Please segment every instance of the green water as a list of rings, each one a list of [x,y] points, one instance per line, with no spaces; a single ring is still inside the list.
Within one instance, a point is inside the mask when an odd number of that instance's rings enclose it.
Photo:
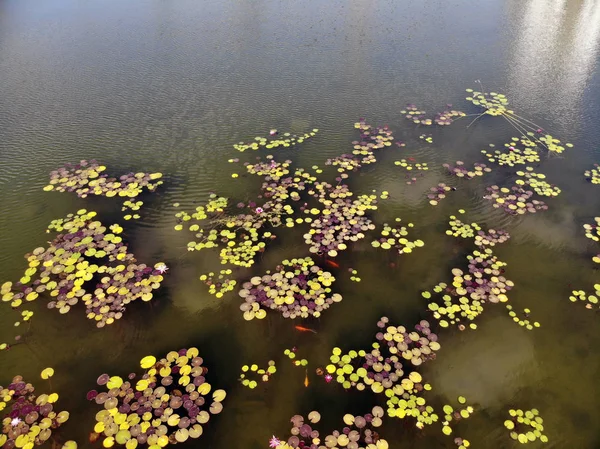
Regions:
[[[598,313],[568,301],[572,288],[588,290],[600,279],[590,257],[600,251],[597,244],[585,238],[582,225],[600,214],[600,189],[586,182],[582,172],[599,160],[600,81],[598,57],[600,38],[600,0],[510,0],[426,2],[396,1],[208,1],[172,0],[79,2],[63,0],[1,0],[0,13],[0,280],[18,280],[27,265],[22,256],[49,239],[43,230],[51,220],[83,208],[97,210],[102,222],[121,222],[132,251],[141,262],[165,261],[171,268],[152,305],[133,303],[118,323],[98,331],[79,305],[65,317],[37,302],[28,344],[0,353],[0,384],[6,385],[16,373],[37,382],[40,370],[50,365],[56,369],[53,387],[61,395],[60,408],[71,411],[71,419],[59,430],[60,439],[75,439],[85,448],[98,406],[84,399],[100,373],[124,375],[136,369],[140,357],[197,345],[209,368],[209,381],[228,392],[223,413],[212,419],[202,437],[181,447],[258,449],[266,447],[270,435],[288,436],[290,416],[316,409],[323,415],[322,436],[339,427],[344,413],[366,413],[377,400],[369,393],[348,392],[313,375],[308,389],[303,386],[304,372],[288,363],[282,351],[295,345],[312,369],[326,364],[332,347],[369,348],[379,316],[388,315],[393,323],[411,326],[428,315],[420,291],[451,280],[450,268],[463,265],[470,244],[445,235],[448,216],[461,207],[469,212],[467,219],[510,231],[512,239],[495,249],[515,287],[508,296],[515,309],[530,308],[541,328],[529,332],[512,322],[502,305],[487,307],[476,331],[441,330],[438,358],[422,367],[423,377],[434,386],[427,400],[438,406],[465,395],[478,411],[454,431],[478,448],[516,448],[503,425],[509,408],[539,408],[550,442],[529,447],[589,449],[600,447],[600,370]],[[345,297],[314,323],[319,334],[298,333],[291,322],[271,313],[266,320],[243,321],[236,293],[216,300],[198,279],[200,274],[220,268],[216,254],[186,252],[187,235],[173,231],[176,201],[189,211],[212,191],[242,201],[258,190],[259,178],[231,178],[234,143],[264,134],[271,128],[294,132],[320,128],[318,135],[297,149],[277,153],[306,168],[350,150],[357,134],[352,125],[360,116],[377,125],[387,124],[407,147],[386,149],[375,164],[352,176],[350,187],[357,194],[386,189],[391,195],[372,216],[378,225],[397,217],[415,223],[414,232],[426,247],[398,258],[370,247],[371,235],[341,254],[337,290]],[[466,129],[467,121],[442,129],[422,130],[434,134],[431,146],[418,138],[420,132],[398,113],[409,102],[433,113],[448,104],[472,112],[463,92],[479,78],[487,89],[505,93],[516,111],[575,147],[562,156],[543,160],[539,170],[563,190],[558,198],[547,200],[550,210],[520,218],[507,217],[482,198],[486,185],[505,181],[510,170],[502,169],[470,182],[449,179],[440,165],[446,161],[485,162],[479,150],[515,135],[504,120],[487,118]],[[42,192],[50,171],[65,163],[86,159],[98,158],[113,176],[129,171],[163,172],[166,181],[156,194],[143,196],[142,220],[124,223],[118,201]],[[386,419],[380,433],[395,448],[451,448],[456,446],[435,425],[420,431],[402,421]],[[286,231],[253,268],[237,272],[239,282],[273,268],[281,259],[309,255],[300,230]],[[280,369],[266,387],[251,391],[237,383],[241,364],[275,359]],[[433,168],[417,184],[408,186],[394,160],[413,156]],[[451,181],[460,188],[435,208],[426,203],[426,191],[437,183]],[[0,341],[14,337],[13,314],[5,303],[0,311]],[[356,285],[341,273],[352,266],[363,280]]]

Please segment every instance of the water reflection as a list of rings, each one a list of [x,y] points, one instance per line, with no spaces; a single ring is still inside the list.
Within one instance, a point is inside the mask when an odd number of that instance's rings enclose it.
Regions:
[[[514,23],[513,28],[518,33],[509,68],[509,90],[513,98],[519,98],[520,104],[538,104],[541,110],[554,110],[565,125],[571,126],[575,124],[576,111],[585,90],[586,82],[591,74],[596,60],[600,38],[600,0],[587,0],[571,2],[564,0],[529,0],[521,19],[517,18],[523,10],[522,2],[511,2],[509,9]]]

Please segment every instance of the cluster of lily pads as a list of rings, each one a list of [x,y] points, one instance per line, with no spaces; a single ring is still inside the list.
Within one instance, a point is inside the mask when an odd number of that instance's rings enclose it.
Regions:
[[[377,324],[380,329],[370,350],[352,350],[343,355],[341,348],[334,348],[330,359],[331,363],[326,368],[327,373],[346,389],[354,388],[361,391],[369,387],[373,393],[387,396],[388,416],[400,418],[411,417],[416,418],[418,428],[439,420],[432,407],[427,405],[421,394],[424,390],[431,390],[431,385],[423,382],[422,375],[413,369],[430,360],[435,359],[435,352],[440,349],[436,334],[431,331],[429,323],[423,320],[411,331],[404,327],[390,325],[388,317],[382,317]]]
[[[306,318],[310,316],[318,317],[333,304],[342,300],[342,296],[337,293],[332,293],[331,286],[336,279],[330,272],[322,270],[310,257],[282,261],[273,274],[268,270],[264,276],[255,276],[243,284],[239,294],[245,300],[240,306],[245,320],[260,319],[266,317],[266,311],[270,309],[279,311],[284,318]]]
[[[449,404],[443,405],[444,419],[442,423],[442,433],[448,436],[452,434],[453,430],[451,426],[452,422],[457,422],[470,417],[474,412],[474,407],[466,405],[467,400],[464,396],[460,396],[457,398],[459,405],[464,407],[453,407]],[[470,446],[470,442],[467,440],[460,437],[455,437],[454,442],[458,447],[460,449],[466,448]]]
[[[22,376],[15,376],[7,387],[0,386],[0,411],[10,407],[2,420],[2,426],[0,434],[0,446],[7,449],[14,448],[31,448],[45,444],[52,437],[52,433],[68,420],[70,415],[68,411],[56,411],[55,407],[59,397],[58,393],[42,394],[37,394],[33,385],[25,381]],[[53,374],[53,369],[46,369],[42,374],[42,378],[48,378]],[[75,442],[69,442],[70,447],[77,447],[71,445]]]
[[[599,306],[600,292],[600,284],[594,284],[593,288],[595,293],[589,294],[582,290],[573,290],[571,296],[569,297],[570,301],[574,302],[581,301],[587,301],[586,308],[591,309],[595,306]]]
[[[584,176],[585,176],[587,180],[593,184],[600,184],[600,168],[599,164],[594,164],[593,168],[584,172]]]
[[[243,152],[249,149],[252,150],[258,150],[261,148],[265,148],[269,149],[281,147],[289,147],[301,143],[310,138],[315,136],[319,129],[313,129],[312,131],[299,135],[292,134],[288,132],[281,134],[275,130],[271,130],[268,137],[263,137],[259,136],[255,137],[254,142],[247,143],[241,142],[232,146],[237,150]]]
[[[308,193],[315,196],[324,208],[320,210],[316,208],[306,209],[304,213],[318,215],[311,223],[308,233],[304,234],[305,241],[309,246],[309,252],[319,254],[327,254],[331,257],[335,257],[341,251],[346,249],[348,243],[364,238],[364,232],[375,229],[375,226],[366,214],[367,211],[377,209],[377,195],[360,195],[356,199],[352,199],[353,194],[346,184],[333,185],[323,182],[317,182]]]
[[[426,134],[424,133],[419,136],[420,139],[423,140],[428,143],[433,143],[433,138],[431,134]]]
[[[350,278],[351,281],[356,282],[360,282],[362,278],[358,277],[358,272],[356,269],[350,268],[348,270],[351,275]]]
[[[471,179],[477,176],[483,176],[484,174],[493,171],[483,163],[474,163],[473,169],[470,170],[464,167],[464,162],[458,161],[453,165],[446,163],[443,164],[443,167],[447,169],[449,173],[457,177]]]
[[[423,172],[429,170],[428,163],[419,163],[407,161],[406,159],[402,159],[399,161],[394,161],[395,165],[400,166],[406,169],[407,171],[412,173],[419,172],[421,176],[425,176]],[[405,175],[407,180],[406,183],[409,185],[413,184],[417,182],[417,177],[415,176],[411,177],[409,172]]]
[[[200,276],[200,280],[209,286],[209,293],[215,295],[218,299],[228,292],[233,291],[237,282],[236,280],[227,278],[232,274],[232,269],[223,269],[216,274],[212,272]]]
[[[447,230],[447,234],[464,238],[472,238],[474,243],[480,248],[467,255],[468,267],[468,273],[459,268],[452,268],[453,281],[451,286],[442,282],[435,286],[432,291],[426,291],[422,293],[423,298],[430,300],[434,293],[441,297],[427,306],[442,327],[457,325],[463,331],[466,327],[460,322],[465,320],[470,322],[468,326],[472,329],[478,328],[473,321],[483,312],[485,303],[508,302],[506,294],[515,284],[503,276],[505,263],[499,260],[493,253],[491,247],[504,242],[510,238],[509,234],[502,230],[498,231],[491,229],[486,233],[477,223],[465,224],[453,214],[449,222],[451,229]],[[462,209],[458,213],[465,213]]]
[[[594,217],[594,222],[596,223],[588,224],[587,223],[583,225],[585,232],[585,236],[590,239],[596,242],[600,242],[600,217]]]
[[[152,192],[159,186],[163,184],[161,173],[129,173],[116,178],[110,178],[104,172],[107,168],[94,160],[89,161],[83,160],[76,164],[68,164],[50,173],[50,182],[44,189],[45,191],[74,192],[78,197],[85,198],[90,195],[99,195],[109,197],[118,197],[135,198],[146,189]],[[122,211],[130,209],[136,212],[143,205],[143,201],[124,200]],[[124,219],[139,218],[138,214],[127,214]]]
[[[153,356],[144,357],[140,362],[140,366],[146,371],[140,376],[132,372],[126,379],[105,374],[98,377],[97,384],[106,388],[107,392],[90,391],[87,395],[88,400],[95,402],[104,408],[96,414],[94,433],[104,436],[103,446],[109,448],[115,445],[125,445],[128,449],[146,445],[150,448],[185,442],[190,438],[195,439],[202,435],[204,425],[210,420],[210,416],[218,414],[222,411],[226,392],[220,389],[212,391],[212,399],[207,398],[213,387],[207,382],[205,376],[208,371],[197,348],[192,348],[169,352],[164,358],[158,360]]]
[[[525,171],[517,171],[516,173],[520,178],[515,181],[515,184],[522,186],[527,185],[533,189],[535,193],[541,196],[556,197],[561,193],[561,189],[545,181],[546,175],[539,173],[535,173],[533,167],[525,167]]]
[[[291,360],[292,364],[295,366],[300,366],[305,367],[309,364],[307,359],[300,359],[296,357],[297,349],[296,347],[293,348],[284,350],[284,355]]]
[[[509,414],[511,418],[505,421],[504,425],[510,432],[510,437],[520,443],[525,444],[538,440],[543,443],[548,443],[548,437],[542,433],[544,429],[543,421],[537,409],[526,410],[526,411],[519,409],[510,409]]]
[[[490,247],[507,241],[510,237],[509,232],[502,230],[489,229],[486,233],[479,224],[475,222],[469,223],[465,223],[454,215],[451,215],[449,223],[450,229],[446,230],[446,234],[456,237],[467,238],[473,238],[475,246],[484,247]],[[461,209],[459,212],[464,215],[465,211]]]
[[[455,191],[457,188],[449,186],[444,183],[440,183],[436,186],[430,188],[430,192],[427,196],[429,199],[429,203],[434,206],[439,204],[439,200],[440,201],[445,198],[447,193],[451,191]]]
[[[290,420],[293,426],[290,431],[291,435],[286,441],[282,441],[273,435],[269,443],[271,448],[286,449],[337,449],[341,448],[358,449],[388,449],[389,445],[386,440],[382,439],[374,429],[381,426],[384,410],[378,406],[374,406],[370,413],[363,416],[356,416],[349,414],[344,415],[343,419],[345,426],[341,431],[336,430],[322,438],[319,431],[315,429],[310,425],[319,423],[321,416],[317,411],[313,411],[308,414],[307,419],[300,415],[295,415]]]
[[[405,109],[404,109],[399,112],[414,123],[419,125],[430,126],[434,124],[445,126],[450,125],[455,119],[466,116],[465,112],[451,109],[452,105],[447,105],[447,109],[441,112],[438,112],[433,119],[426,117],[426,112],[420,110],[413,104],[408,104]]]
[[[376,248],[387,249],[393,248],[400,254],[411,253],[414,248],[423,247],[424,243],[422,240],[418,239],[414,241],[410,241],[405,237],[408,235],[408,231],[406,227],[399,224],[401,221],[400,217],[395,219],[397,224],[393,227],[384,222],[380,238],[372,242],[372,246]],[[411,222],[407,226],[412,228],[414,226]]]
[[[531,199],[534,193],[532,190],[526,190],[522,187],[515,185],[510,188],[493,185],[486,187],[488,193],[483,197],[493,202],[493,207],[502,209],[507,213],[511,215],[522,215],[526,213],[534,213],[541,210],[548,210],[547,204],[541,200]]]
[[[516,165],[524,165],[524,164],[540,162],[540,157],[538,151],[534,148],[525,145],[520,149],[518,145],[519,139],[515,137],[515,141],[505,144],[506,149],[503,151],[494,149],[496,145],[492,144],[489,144],[490,149],[481,151],[487,158],[489,162],[496,163],[501,166],[507,165],[505,166],[513,167]]]
[[[255,375],[259,380],[263,382],[267,382],[270,380],[270,376],[274,374],[277,370],[276,368],[275,361],[269,359],[268,365],[266,369],[260,368],[257,364],[245,365],[242,366],[242,372],[239,379],[244,387],[252,389],[256,388],[258,385],[257,381],[248,377],[251,375]]]
[[[540,327],[540,323],[536,321],[532,322],[528,319],[529,315],[532,311],[526,307],[523,311],[525,318],[523,319],[518,316],[511,305],[507,304],[506,307],[509,312],[509,315],[513,320],[515,322],[521,326],[526,328],[528,330],[533,330],[534,327]]]
[[[514,111],[508,108],[509,102],[505,95],[494,92],[490,92],[476,91],[472,89],[465,89],[470,94],[466,99],[476,106],[484,108],[484,112],[478,116],[472,123],[483,115],[501,116],[507,120],[521,135],[523,140],[529,141],[529,146],[534,147],[539,146],[543,147],[550,153],[561,154],[565,149],[565,147],[571,148],[574,146],[570,143],[565,143],[563,146],[560,140],[547,133],[537,125],[529,120],[516,114]]]
[[[108,229],[99,221],[95,220],[96,212],[83,209],[74,214],[68,214],[66,218],[54,220],[49,226],[47,232],[53,230],[59,233],[47,248],[40,247],[25,255],[30,266],[18,282],[5,282],[1,288],[3,302],[9,302],[13,308],[18,308],[25,302],[35,301],[43,292],[49,292],[50,300],[47,305],[49,309],[57,309],[61,314],[65,314],[81,300],[86,306],[87,318],[96,321],[97,327],[103,327],[121,318],[128,304],[135,300],[150,301],[153,296],[153,291],[159,288],[163,278],[162,274],[168,269],[164,263],[158,263],[153,267],[138,263],[120,236],[123,230],[119,225],[111,225]],[[86,288],[86,283],[96,279],[95,289]]]

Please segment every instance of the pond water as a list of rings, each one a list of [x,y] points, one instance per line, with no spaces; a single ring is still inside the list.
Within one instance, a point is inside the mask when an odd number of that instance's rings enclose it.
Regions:
[[[472,448],[516,448],[503,425],[509,408],[540,409],[549,443],[533,442],[530,447],[593,449],[600,447],[600,330],[597,311],[568,301],[572,289],[591,290],[600,277],[590,257],[599,253],[598,243],[585,238],[583,224],[600,215],[600,189],[586,181],[583,172],[600,160],[600,68],[600,0],[381,1],[171,0],[85,2],[69,0],[1,0],[0,5],[0,281],[20,279],[28,264],[22,256],[49,240],[44,230],[50,221],[82,208],[96,211],[104,223],[120,222],[135,258],[150,265],[163,260],[170,268],[152,303],[132,303],[120,321],[98,330],[79,304],[67,316],[46,309],[43,298],[27,307],[35,312],[26,342],[0,353],[0,385],[6,385],[18,373],[45,389],[38,372],[51,365],[56,371],[52,383],[71,419],[57,432],[58,440],[74,439],[86,448],[99,406],[84,399],[101,372],[124,376],[137,369],[140,358],[196,345],[203,356],[211,383],[228,391],[223,412],[207,423],[204,436],[181,447],[257,449],[267,447],[270,435],[289,436],[290,416],[319,409],[323,417],[321,435],[342,427],[343,413],[364,414],[385,398],[325,383],[314,370],[327,364],[333,346],[346,350],[371,347],[381,315],[408,327],[431,317],[421,293],[440,282],[452,282],[451,268],[466,267],[464,256],[473,249],[468,241],[445,235],[449,215],[463,207],[469,221],[511,232],[511,240],[494,248],[515,286],[508,296],[515,310],[529,309],[542,326],[529,332],[512,321],[503,304],[490,305],[477,322],[478,330],[437,329],[441,348],[436,359],[419,370],[434,389],[425,396],[437,408],[463,394],[476,409],[472,417],[456,425],[454,434],[470,440]],[[277,159],[290,158],[297,167],[323,166],[325,159],[351,151],[359,116],[374,125],[388,125],[405,147],[391,146],[380,153],[377,163],[351,175],[350,186],[355,194],[390,191],[371,217],[378,226],[397,217],[416,224],[410,234],[426,243],[411,254],[396,256],[370,246],[379,229],[339,255],[335,289],[345,298],[317,320],[291,321],[271,312],[265,320],[243,321],[237,290],[217,300],[198,279],[201,274],[221,268],[215,252],[186,252],[188,236],[173,229],[177,210],[192,210],[212,192],[245,202],[259,191],[259,177],[230,178],[245,168],[227,162],[231,157],[252,160],[257,153],[237,153],[232,144],[267,135],[270,128],[299,134],[318,127],[318,135],[294,149],[274,150]],[[450,104],[471,114],[478,110],[466,101],[465,88],[477,88],[476,79],[488,90],[506,94],[513,109],[574,147],[559,156],[543,157],[537,170],[562,189],[560,197],[547,199],[549,210],[521,217],[508,216],[483,199],[486,185],[506,183],[511,170],[490,164],[480,152],[492,143],[498,146],[517,134],[503,118],[463,119],[448,127],[417,128],[399,113],[410,102],[432,113]],[[43,191],[51,170],[82,159],[98,159],[112,176],[132,171],[163,172],[165,184],[145,196],[140,220],[124,222],[119,200]],[[456,448],[438,423],[419,431],[412,421],[386,418],[379,432],[394,448]],[[301,228],[283,231],[252,268],[234,270],[239,283],[275,267],[282,259],[309,256]],[[270,382],[250,391],[237,382],[242,364],[275,360],[279,369]],[[458,160],[488,163],[495,171],[470,182],[449,178],[440,164]],[[409,156],[432,167],[415,185],[406,185],[404,172],[393,162]],[[426,190],[442,181],[459,188],[437,206],[428,205]],[[0,343],[14,339],[14,315],[4,303],[0,313]],[[295,345],[308,362],[309,387],[304,386],[305,370],[293,366],[282,353]],[[344,272],[352,266],[363,281],[354,284]],[[433,144],[418,138],[423,132],[432,134]],[[297,332],[298,323],[318,332]]]

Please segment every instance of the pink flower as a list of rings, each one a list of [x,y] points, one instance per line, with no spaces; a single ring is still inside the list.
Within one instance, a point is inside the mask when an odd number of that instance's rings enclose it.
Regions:
[[[156,266],[157,271],[158,271],[162,274],[163,274],[170,269],[163,263],[161,263]]]
[[[281,443],[281,442],[277,437],[273,435],[271,439],[269,441],[269,447],[272,448],[277,448]]]
[[[332,375],[328,374],[326,374],[324,378],[327,383],[330,383],[333,379]]]
[[[18,426],[18,425],[21,421],[21,419],[17,417],[16,417],[11,420],[11,424],[13,427]]]
[[[259,207],[258,206],[255,210],[255,212],[259,214],[263,212],[264,211],[263,208]]]
[[[269,133],[272,136],[277,134],[279,132],[275,129],[271,129]]]

